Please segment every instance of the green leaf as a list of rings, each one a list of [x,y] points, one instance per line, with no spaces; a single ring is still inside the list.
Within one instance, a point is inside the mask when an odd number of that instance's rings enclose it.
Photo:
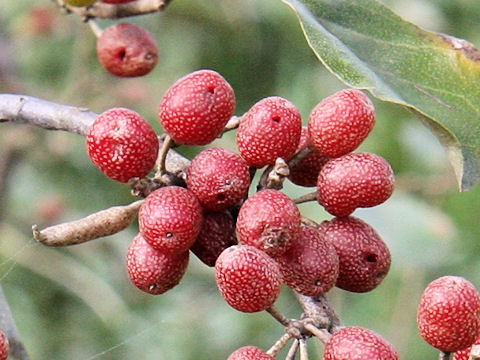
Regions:
[[[310,46],[322,63],[348,86],[370,91],[372,95],[382,100],[406,106],[416,112],[446,148],[455,172],[461,190],[468,190],[480,180],[480,52],[467,41],[424,30],[406,21],[376,0],[281,0],[292,8],[298,17],[305,35]]]

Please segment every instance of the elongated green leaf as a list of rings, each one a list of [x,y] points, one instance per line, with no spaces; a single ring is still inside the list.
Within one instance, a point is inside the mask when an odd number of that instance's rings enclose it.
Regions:
[[[426,31],[411,23],[407,22],[376,0],[282,0],[292,8],[298,17],[310,47],[325,66],[349,86],[369,90],[376,98],[406,106],[418,113],[446,148],[456,173],[461,190],[468,190],[480,180],[480,52],[467,41],[436,33]]]

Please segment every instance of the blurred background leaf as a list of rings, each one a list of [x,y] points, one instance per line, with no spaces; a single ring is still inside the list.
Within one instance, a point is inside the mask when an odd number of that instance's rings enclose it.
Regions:
[[[223,359],[240,346],[251,344],[267,349],[282,335],[283,329],[266,314],[244,314],[231,309],[221,298],[216,288],[212,269],[204,267],[193,255],[186,276],[179,286],[161,296],[144,295],[130,284],[125,269],[125,252],[137,229],[135,225],[120,234],[67,249],[43,248],[32,240],[30,230],[33,222],[44,226],[79,218],[95,211],[134,200],[126,186],[107,179],[95,168],[86,155],[84,139],[76,135],[7,124],[0,124],[0,158],[10,160],[6,192],[1,193],[0,248],[0,281],[10,302],[19,330],[32,359],[79,360],[104,359]],[[278,0],[214,0],[208,1],[174,0],[164,13],[128,19],[152,31],[159,45],[161,58],[157,68],[145,78],[117,79],[105,72],[96,60],[95,39],[88,26],[73,16],[62,14],[50,0],[0,1],[0,92],[24,93],[62,103],[87,107],[98,113],[115,106],[129,107],[145,116],[160,134],[157,112],[163,93],[178,78],[198,68],[213,68],[225,76],[235,89],[239,115],[263,97],[274,95],[285,97],[297,105],[306,123],[310,111],[321,99],[346,86],[320,64],[306,42],[296,17],[289,7]],[[352,294],[336,289],[328,295],[346,324],[365,326],[383,334],[399,349],[402,358],[414,360],[437,358],[437,353],[419,337],[415,324],[416,309],[421,292],[428,282],[441,275],[450,274],[465,276],[480,288],[480,187],[460,195],[456,189],[455,179],[446,154],[434,135],[403,107],[374,99],[378,114],[377,126],[359,150],[378,153],[391,163],[398,179],[395,194],[388,202],[378,207],[359,211],[354,214],[370,223],[387,242],[392,253],[392,271],[379,288],[368,294]],[[480,2],[472,0],[384,0],[386,6],[426,29],[450,34],[480,45]],[[301,311],[290,293],[285,289],[277,306],[290,317],[298,317]],[[316,221],[330,218],[315,202],[300,205],[302,213]],[[234,131],[211,145],[236,149]],[[286,182],[285,191],[293,197],[309,192]],[[312,343],[312,358],[320,358],[323,346]],[[192,157],[200,148],[179,147],[180,152]],[[104,20],[99,24],[104,28],[113,22]]]

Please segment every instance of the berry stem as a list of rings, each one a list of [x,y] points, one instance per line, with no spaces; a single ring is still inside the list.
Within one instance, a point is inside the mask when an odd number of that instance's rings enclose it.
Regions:
[[[295,357],[299,347],[299,343],[298,339],[295,339],[290,348],[286,356],[285,360],[295,360]]]
[[[307,342],[305,338],[302,338],[297,341],[299,341],[300,349],[300,360],[309,360],[309,356],[308,351]]]
[[[103,31],[103,30],[94,19],[89,19],[87,22],[95,36],[98,38],[100,37]]]
[[[327,331],[324,329],[319,329],[312,324],[308,323],[304,325],[304,328],[314,335],[316,337],[325,344],[329,341],[332,335]]]
[[[285,179],[289,174],[289,169],[287,164],[282,158],[278,158],[274,164],[267,167],[263,173],[261,178],[257,187],[257,191],[265,189],[274,189],[279,190],[283,188],[283,183]]]
[[[241,118],[240,116],[232,116],[225,126],[224,130],[222,134],[235,129],[238,128],[239,124],[240,124]]]
[[[318,224],[314,221],[310,219],[303,216],[301,218],[302,225],[303,224],[307,226],[314,227],[314,228],[318,227]]]
[[[292,338],[291,334],[285,333],[280,339],[275,342],[275,343],[266,353],[273,357],[275,357],[286,345]]]
[[[441,360],[450,360],[451,358],[451,354],[453,353],[440,351],[438,359]]]
[[[290,322],[290,319],[286,318],[275,306],[272,306],[268,308],[267,307],[266,311],[281,324],[286,327],[289,326]]]
[[[174,142],[172,138],[167,134],[164,139],[163,139],[161,148],[160,148],[158,157],[157,162],[157,170],[155,175],[155,179],[157,179],[161,178],[161,176],[167,172],[166,167],[166,161],[167,155],[171,147],[173,146]]]
[[[334,333],[341,326],[341,322],[327,298],[323,295],[316,297],[310,297],[294,292],[305,313],[305,316],[309,318],[313,321],[313,325],[320,329],[327,329],[330,333]]]
[[[38,241],[44,245],[57,247],[62,246],[68,246],[82,243],[99,238],[114,234],[128,227],[134,220],[143,201],[139,200],[126,206],[115,206],[92,214],[84,218],[77,220],[52,226],[39,231],[37,224],[32,226],[33,237]]]
[[[311,145],[304,148],[293,156],[288,162],[288,166],[291,167],[293,167],[297,165],[304,159],[312,152],[314,148]]]
[[[312,192],[299,197],[292,200],[297,204],[299,204],[311,201],[316,201],[317,199],[317,192],[315,191],[316,192]]]

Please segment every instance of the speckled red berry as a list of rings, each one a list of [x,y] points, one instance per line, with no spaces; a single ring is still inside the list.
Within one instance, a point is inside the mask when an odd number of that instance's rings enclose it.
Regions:
[[[369,98],[361,91],[354,89],[344,89],[326,98],[317,105],[311,112],[308,123],[309,136],[315,148],[321,153],[329,157],[338,157],[346,154],[356,149],[370,133],[374,126],[376,119],[375,109],[373,104]]]
[[[470,346],[462,350],[456,351],[454,354],[453,360],[469,360],[470,356],[471,353],[474,347],[477,348],[473,351],[475,351],[475,356],[476,354],[477,358],[480,353],[480,333],[479,335],[474,343]]]
[[[386,276],[389,270],[391,262],[391,256],[387,246],[375,230],[365,222],[357,218],[349,216],[344,218],[335,218],[329,221],[325,221],[321,225],[325,240],[330,242],[335,248],[339,258],[339,274],[337,279],[336,286],[342,289],[353,292],[367,292],[376,288],[383,280]]]
[[[191,250],[202,262],[209,266],[214,267],[216,260],[223,250],[237,243],[235,235],[235,224],[232,215],[227,211],[223,211],[221,212],[204,212],[203,219],[203,223],[199,234],[194,244],[192,245]]]
[[[374,331],[365,328],[352,326],[343,328],[335,333],[326,345],[323,360],[398,360],[399,356],[394,347],[385,339]]]
[[[268,189],[257,192],[246,200],[240,209],[237,220],[237,232],[238,238],[241,243],[254,246],[264,251],[272,256],[277,256],[285,252],[290,247],[295,237],[300,233],[301,214],[296,204],[285,194],[279,190]]]
[[[97,117],[90,129],[86,138],[87,150],[89,156],[92,161],[104,174],[113,179],[120,182],[126,182],[133,177],[144,177],[153,169],[158,155],[159,144],[157,136],[153,128],[144,118],[134,111],[124,108],[114,108],[104,112]]]
[[[351,153],[338,158],[333,159],[327,162],[319,173],[317,185],[318,195],[318,202],[325,207],[328,212],[335,216],[348,216],[356,209],[376,206],[387,200],[393,192],[394,186],[394,174],[389,164],[385,159],[378,155],[370,153]]]
[[[329,291],[335,285],[339,271],[339,259],[334,246],[329,242],[325,240],[322,231],[314,227],[303,226],[299,235],[294,241],[289,250],[285,253],[275,258],[279,265],[282,272],[285,284],[302,294],[308,296],[319,296]]]
[[[430,345],[444,352],[453,352],[464,349],[473,344],[479,335],[480,329],[480,299],[478,291],[472,283],[463,277],[455,276],[443,276],[431,282],[424,291],[421,297],[417,315],[417,322],[420,334]]]
[[[131,281],[136,287],[145,292],[156,295],[164,293],[178,284],[185,273],[188,264],[189,256],[189,252],[177,253],[165,253],[155,249],[148,244],[141,234],[137,234],[130,245],[127,252],[127,268],[129,277]]]
[[[176,186],[167,186],[154,191],[146,198],[139,211],[139,221],[140,231],[150,245],[158,250],[166,252],[183,252],[188,250],[194,242],[200,231],[202,220],[202,209],[195,195],[190,191],[184,188]]]
[[[299,143],[302,123],[301,115],[295,105],[289,101],[280,97],[269,97],[261,100],[252,106],[250,110],[242,117],[237,133],[237,144],[241,155],[251,167],[255,167],[259,168],[270,164],[274,164],[277,158],[289,159],[295,152]]]
[[[140,26],[129,23],[117,23],[105,29],[97,40],[97,53],[99,61],[105,69],[114,75],[122,77],[133,77],[145,75],[152,71],[158,61],[158,49],[155,39],[147,30]]]
[[[227,149],[215,147],[207,149],[199,153],[192,161],[187,170],[187,186],[197,197],[203,208],[213,211],[217,211],[226,209],[236,204],[247,195],[250,183],[249,167],[241,156]]]
[[[9,355],[10,349],[10,347],[8,339],[5,333],[1,330],[0,331],[0,360],[7,360]]]
[[[223,297],[230,306],[240,311],[248,313],[262,311],[272,306],[280,294],[282,283],[282,276],[278,264],[269,256],[264,252],[252,246],[246,245],[234,245],[224,250],[217,259],[215,266],[215,274],[218,287]]]
[[[167,91],[162,100],[159,111],[160,121],[166,131],[176,143],[190,145],[205,145],[212,142],[222,133],[227,122],[233,116],[236,104],[234,91],[228,82],[217,72],[210,70],[200,70],[189,74],[176,81]]]
[[[315,149],[311,149],[313,150],[304,158],[299,162],[289,166],[290,173],[288,177],[290,181],[297,185],[307,187],[312,187],[317,186],[318,175],[321,169],[330,158],[320,153]],[[309,139],[307,127],[302,127],[301,137],[296,152],[297,153],[301,151],[311,144]]]
[[[255,346],[245,346],[238,349],[231,354],[226,360],[275,360],[275,358],[269,355],[259,348]]]

